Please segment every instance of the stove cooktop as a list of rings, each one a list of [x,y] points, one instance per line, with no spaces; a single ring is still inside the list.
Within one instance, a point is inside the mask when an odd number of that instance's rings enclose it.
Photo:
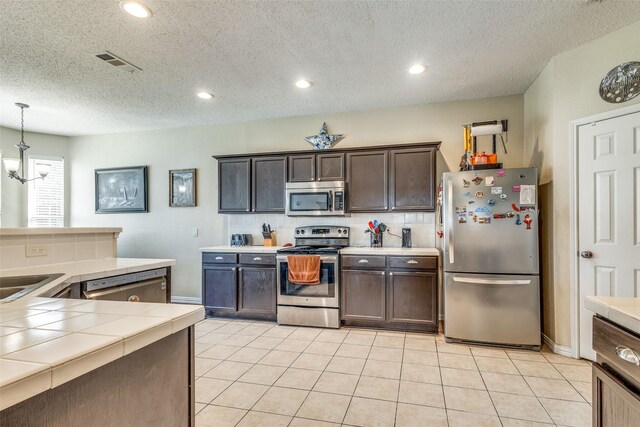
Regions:
[[[293,246],[286,248],[280,249],[276,252],[279,254],[337,254],[340,248],[332,246],[323,247],[303,246]]]

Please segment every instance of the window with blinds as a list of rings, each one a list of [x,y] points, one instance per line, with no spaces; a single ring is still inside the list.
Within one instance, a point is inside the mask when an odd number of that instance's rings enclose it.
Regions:
[[[61,157],[39,156],[29,156],[28,165],[29,177],[34,178],[38,176],[38,164],[48,164],[51,166],[49,174],[44,179],[36,179],[29,182],[28,197],[28,227],[64,227],[64,159]]]

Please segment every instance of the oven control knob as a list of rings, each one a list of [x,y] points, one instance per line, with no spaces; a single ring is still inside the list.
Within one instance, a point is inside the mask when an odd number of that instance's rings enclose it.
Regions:
[[[305,230],[303,230],[305,229],[301,230],[301,234],[305,234]]]
[[[338,234],[341,234],[342,232],[342,230],[340,229],[338,229]]]
[[[343,234],[347,234],[348,232],[348,230],[346,229],[344,229],[342,230]]]
[[[300,234],[300,230],[296,230],[296,234]]]

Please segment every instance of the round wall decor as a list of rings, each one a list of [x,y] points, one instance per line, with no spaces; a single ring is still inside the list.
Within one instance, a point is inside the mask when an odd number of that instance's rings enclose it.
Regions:
[[[620,103],[628,101],[637,96],[640,92],[640,62],[636,61],[623,63],[609,71],[606,76],[602,79],[599,90],[601,98],[607,102],[614,103]]]

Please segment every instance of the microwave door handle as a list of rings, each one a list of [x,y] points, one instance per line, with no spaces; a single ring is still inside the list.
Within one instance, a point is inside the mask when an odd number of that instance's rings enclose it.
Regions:
[[[331,212],[333,208],[333,198],[334,196],[332,191],[329,191],[329,198],[328,211]]]

